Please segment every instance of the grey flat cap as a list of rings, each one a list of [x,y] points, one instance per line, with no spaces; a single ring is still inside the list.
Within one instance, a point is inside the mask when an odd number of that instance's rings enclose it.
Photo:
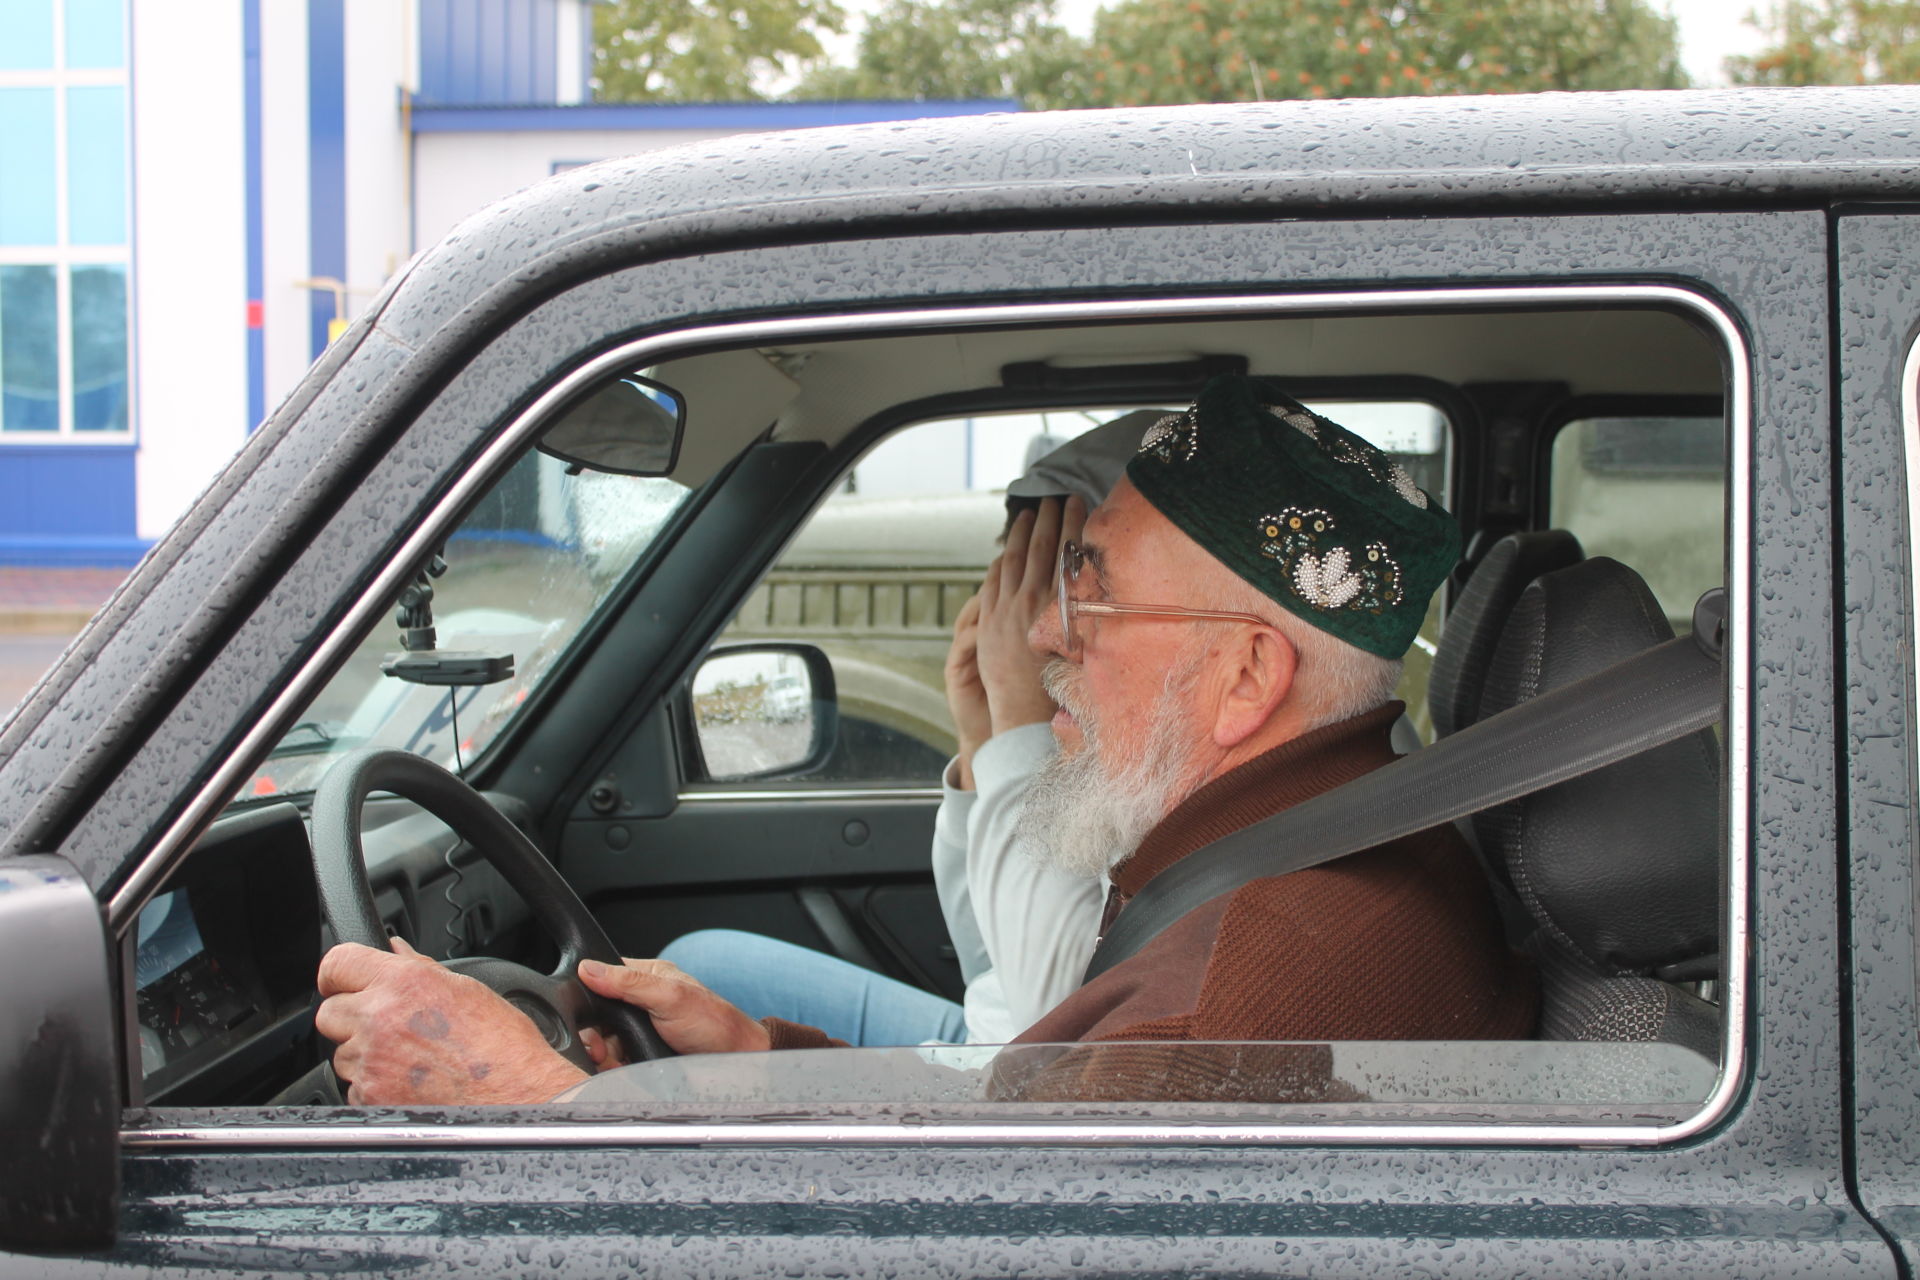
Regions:
[[[1103,501],[1135,455],[1148,428],[1172,410],[1140,408],[1065,442],[1029,465],[1025,473],[1007,486],[1008,499],[1035,499],[1077,495],[1091,508]]]

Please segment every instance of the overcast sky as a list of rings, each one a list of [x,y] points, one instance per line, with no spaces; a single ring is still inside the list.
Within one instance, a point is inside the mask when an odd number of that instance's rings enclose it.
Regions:
[[[1742,21],[1749,11],[1762,6],[1748,0],[1671,0],[1668,10],[1678,19],[1683,60],[1696,85],[1723,85],[1728,82],[1721,69],[1722,60],[1730,55],[1755,53],[1763,43],[1762,34]]]
[[[1728,55],[1750,53],[1759,47],[1760,35],[1741,21],[1747,12],[1763,6],[1763,0],[1649,0],[1656,7],[1666,8],[1679,22],[1683,61],[1695,85],[1716,86],[1728,83],[1720,65]],[[1082,35],[1090,34],[1094,12],[1101,7],[1102,0],[1058,0],[1057,12],[1068,27]],[[863,14],[879,7],[880,0],[842,0],[843,5],[854,14]],[[851,39],[843,56],[851,57]],[[848,25],[858,31],[858,19]]]

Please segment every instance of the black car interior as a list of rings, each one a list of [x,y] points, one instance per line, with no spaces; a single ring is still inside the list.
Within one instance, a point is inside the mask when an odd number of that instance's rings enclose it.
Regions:
[[[1444,736],[1670,638],[1684,610],[1606,552],[1611,508],[1584,527],[1552,528],[1557,435],[1576,419],[1648,424],[1723,415],[1723,355],[1703,328],[1670,311],[1567,307],[1526,311],[1317,316],[893,335],[687,355],[646,370],[679,399],[687,434],[672,473],[693,495],[621,579],[500,736],[465,764],[465,776],[618,953],[649,955],[678,933],[714,925],[755,930],[823,949],[951,997],[960,989],[926,865],[936,777],[917,787],[817,782],[806,769],[763,777],[714,777],[691,738],[693,673],[766,572],[874,444],[908,422],[1047,406],[1153,404],[1191,394],[1210,367],[1241,363],[1310,400],[1413,399],[1436,406],[1448,425],[1445,486],[1471,546],[1420,674],[1433,736]],[[1723,751],[1710,730],[1478,816],[1468,826],[1515,943],[1536,960],[1547,992],[1541,1039],[1675,1044],[1717,1060],[1722,1026],[1714,996],[1726,909]],[[324,926],[306,823],[335,873],[341,842],[313,801],[239,797],[127,937],[136,1106],[319,1102],[325,1047],[311,1030],[313,963],[336,934]],[[522,972],[563,974],[582,942],[512,891],[507,877],[410,800],[375,794],[359,823],[365,874],[336,888],[364,942],[395,932],[439,957],[500,956]],[[838,738],[869,733],[863,751],[914,751],[915,771],[945,759],[942,745],[873,731],[840,673]],[[1685,468],[1613,462],[1589,449],[1590,462],[1630,514]],[[1695,558],[1719,565],[1717,544]]]

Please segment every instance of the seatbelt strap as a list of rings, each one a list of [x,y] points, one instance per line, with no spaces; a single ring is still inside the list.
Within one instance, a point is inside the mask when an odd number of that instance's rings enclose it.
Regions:
[[[1719,628],[1703,600],[1694,635],[1667,641],[1588,677],[1513,706],[1359,778],[1207,844],[1156,876],[1123,908],[1094,950],[1083,981],[1089,981],[1133,955],[1171,924],[1212,899],[1258,880],[1314,867],[1503,803],[1598,769],[1706,728],[1720,719],[1722,699]]]

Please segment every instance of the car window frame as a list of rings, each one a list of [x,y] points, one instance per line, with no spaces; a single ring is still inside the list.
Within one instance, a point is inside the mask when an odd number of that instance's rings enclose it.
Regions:
[[[598,353],[549,387],[482,448],[308,660],[108,900],[108,927],[123,933],[191,839],[278,738],[278,728],[324,681],[342,651],[382,615],[415,566],[582,386],[618,370],[723,347],[769,347],[792,341],[965,329],[1308,313],[1394,313],[1521,309],[1637,308],[1689,315],[1722,344],[1730,429],[1727,496],[1730,609],[1727,655],[1727,892],[1724,954],[1734,959],[1723,976],[1722,1056],[1716,1084],[1697,1112],[1677,1123],[1640,1125],[1522,1124],[1430,1124],[1194,1123],[1088,1118],[1060,1124],[822,1123],[793,1119],[707,1124],[579,1117],[554,1120],[545,1108],[507,1109],[485,1124],[470,1123],[471,1109],[446,1109],[448,1124],[429,1123],[421,1110],[399,1117],[345,1112],[317,1123],[309,1110],[254,1123],[247,1108],[230,1108],[203,1122],[148,1111],[121,1131],[127,1150],[187,1147],[257,1148],[307,1144],[375,1148],[469,1146],[774,1144],[1269,1145],[1437,1147],[1652,1147],[1684,1142],[1718,1125],[1746,1088],[1749,1015],[1751,689],[1752,356],[1742,328],[1719,300],[1680,285],[1596,283],[1366,289],[1028,303],[779,317],[658,332]]]

